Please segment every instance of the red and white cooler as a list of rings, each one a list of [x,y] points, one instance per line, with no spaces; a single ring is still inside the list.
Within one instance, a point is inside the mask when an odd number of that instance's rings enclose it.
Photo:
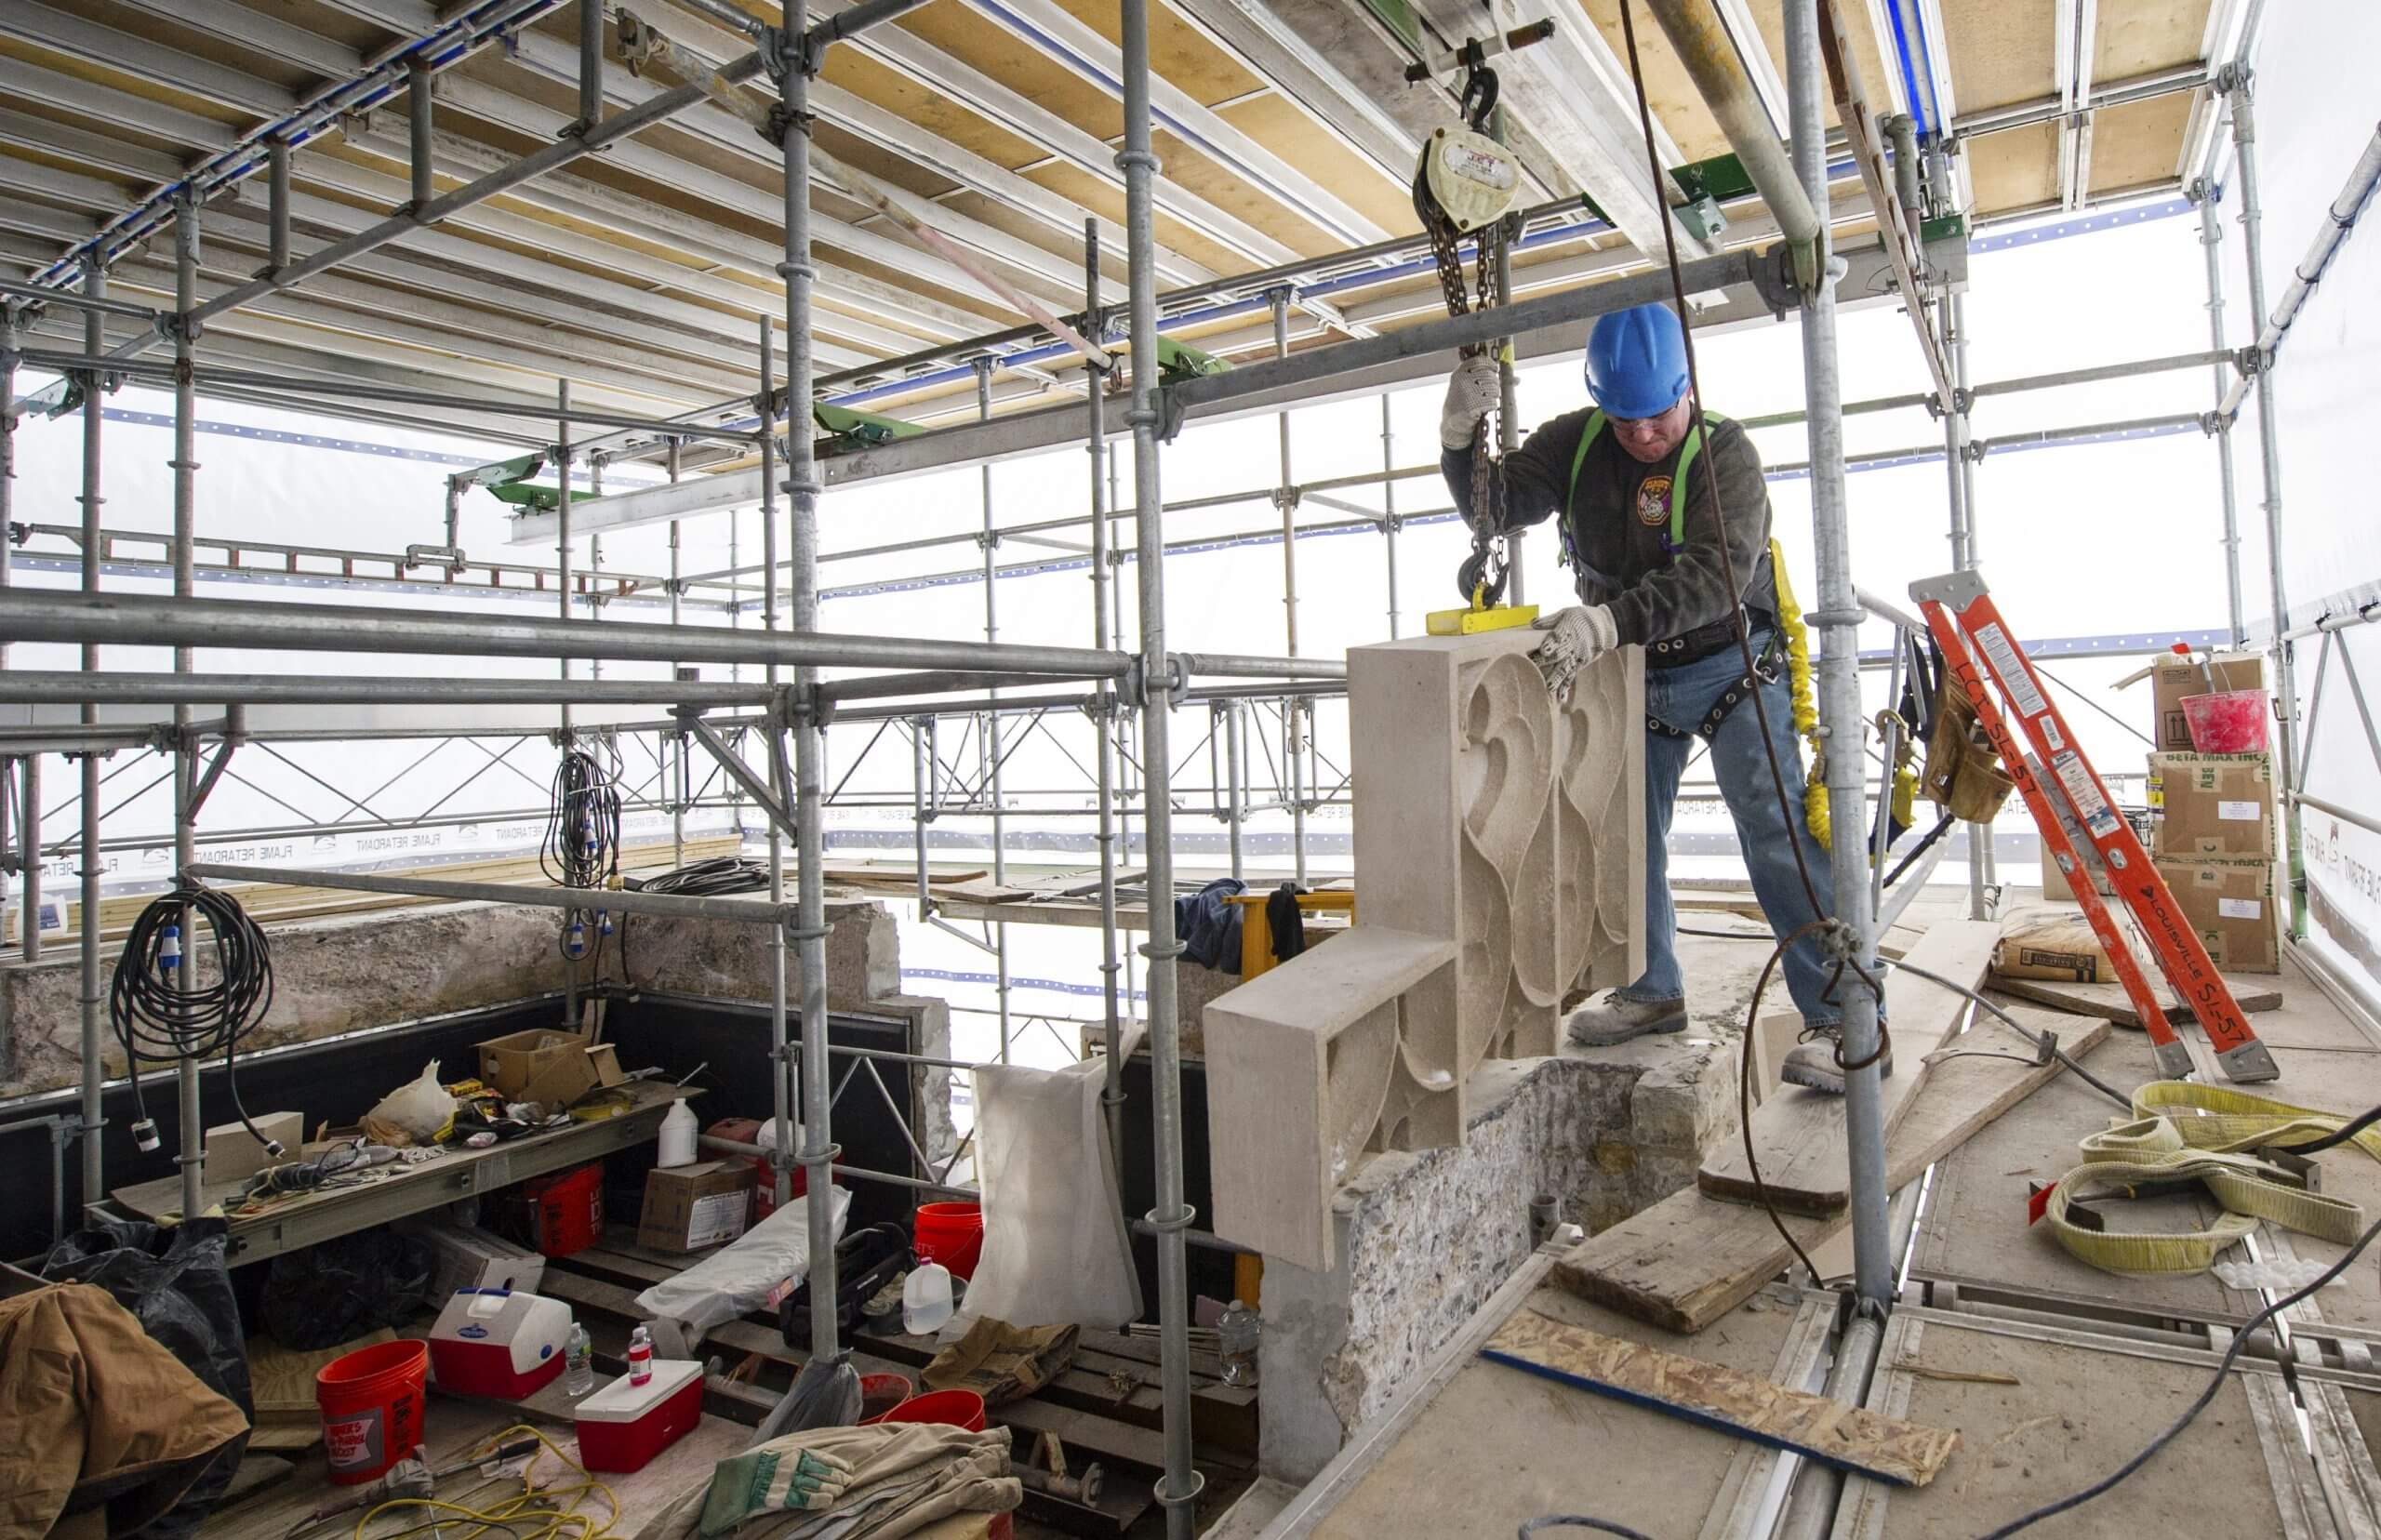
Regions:
[[[527,1397],[554,1379],[564,1369],[565,1346],[573,1321],[568,1306],[562,1301],[516,1291],[486,1288],[459,1291],[447,1300],[432,1331],[428,1348],[437,1387],[450,1392],[511,1400]]]
[[[702,1365],[695,1361],[655,1361],[648,1382],[636,1386],[625,1374],[586,1399],[574,1409],[581,1462],[589,1472],[621,1473],[635,1472],[695,1427],[701,1417]]]

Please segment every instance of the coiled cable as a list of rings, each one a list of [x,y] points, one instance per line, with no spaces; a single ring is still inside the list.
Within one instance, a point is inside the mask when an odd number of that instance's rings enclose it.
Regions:
[[[548,822],[539,848],[540,868],[551,882],[565,887],[588,889],[605,887],[619,877],[621,798],[617,782],[617,760],[609,763],[584,750],[574,748],[563,753],[552,778]],[[605,937],[614,933],[609,909],[572,909],[565,912],[559,946],[564,956],[574,962],[586,958],[599,966]],[[589,930],[594,933],[591,957]]]
[[[116,964],[108,999],[111,1021],[126,1056],[139,1119],[132,1127],[137,1147],[146,1152],[158,1147],[156,1129],[146,1109],[140,1072],[144,1059],[153,1064],[222,1055],[232,1103],[240,1123],[274,1157],[284,1148],[258,1130],[240,1101],[234,1060],[238,1044],[264,1017],[273,1002],[273,977],[269,946],[262,931],[228,893],[181,885],[147,905],[134,920]],[[202,985],[193,966],[194,947],[180,930],[183,911],[203,919],[211,936],[212,980]]]

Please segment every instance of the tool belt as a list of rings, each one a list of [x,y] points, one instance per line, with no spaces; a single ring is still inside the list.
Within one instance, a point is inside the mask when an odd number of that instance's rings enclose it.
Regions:
[[[1926,737],[1927,753],[1920,783],[1928,798],[1958,818],[1974,823],[1989,823],[1998,814],[2015,784],[2000,763],[1998,754],[1981,726],[1975,710],[1947,671],[1936,697],[1934,726]]]
[[[1766,639],[1754,661],[1753,670],[1723,688],[1692,733],[1677,729],[1649,714],[1646,723],[1649,733],[1674,738],[1699,737],[1709,742],[1732,710],[1760,687],[1780,679],[1786,651],[1776,626],[1756,611],[1747,617],[1756,628],[1767,624]],[[1647,650],[1649,667],[1673,668],[1712,657],[1723,648],[1736,647],[1734,619],[1715,622],[1679,638],[1652,644]],[[1716,630],[1723,640],[1716,645],[1703,639]],[[1663,648],[1676,649],[1667,657],[1660,657]]]
[[[2043,1222],[2065,1250],[2095,1268],[2126,1275],[2206,1271],[2223,1250],[2252,1232],[2263,1219],[2342,1245],[2357,1240],[2365,1223],[2359,1204],[2320,1193],[2317,1167],[2287,1148],[2335,1134],[2350,1120],[2227,1088],[2169,1081],[2146,1083],[2133,1094],[2135,1119],[2080,1141],[2085,1162],[2032,1195],[2029,1222]],[[2140,1195],[2179,1184],[2204,1189],[2226,1212],[2205,1229],[2166,1232],[2110,1232],[2091,1203],[2106,1197]],[[2381,1160],[2381,1136],[2367,1129],[2352,1139],[2366,1153]]]

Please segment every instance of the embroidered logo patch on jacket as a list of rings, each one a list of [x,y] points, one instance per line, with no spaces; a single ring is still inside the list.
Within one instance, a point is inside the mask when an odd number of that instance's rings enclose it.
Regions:
[[[1636,492],[1636,514],[1641,524],[1650,527],[1662,525],[1668,522],[1669,511],[1669,502],[1672,481],[1669,475],[1648,477],[1641,483]]]

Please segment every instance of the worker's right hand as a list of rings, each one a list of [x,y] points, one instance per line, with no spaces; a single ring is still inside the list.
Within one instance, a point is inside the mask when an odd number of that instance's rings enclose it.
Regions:
[[[1498,364],[1493,355],[1484,353],[1463,360],[1451,374],[1442,413],[1441,434],[1443,445],[1450,451],[1470,446],[1477,423],[1499,404],[1500,378]]]

